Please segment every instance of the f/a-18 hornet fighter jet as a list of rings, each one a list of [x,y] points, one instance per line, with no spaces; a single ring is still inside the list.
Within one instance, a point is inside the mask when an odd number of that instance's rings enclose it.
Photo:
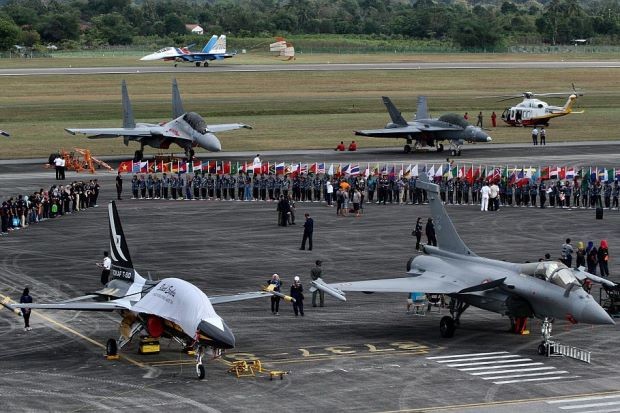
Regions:
[[[115,203],[111,202],[109,206],[109,221],[111,261],[111,280],[100,290],[88,295],[57,303],[41,304],[14,304],[9,307],[54,310],[99,311],[118,311],[122,319],[120,327],[121,333],[119,340],[108,339],[105,352],[109,355],[116,355],[118,350],[130,342],[135,335],[144,330],[150,337],[161,337],[170,338],[187,348],[194,348],[196,355],[196,373],[199,379],[204,379],[203,355],[209,354],[214,357],[221,355],[223,350],[235,347],[235,338],[232,331],[221,317],[215,311],[212,305],[276,295],[289,301],[295,301],[291,298],[272,290],[267,290],[220,296],[208,296],[196,286],[179,278],[165,278],[159,281],[148,280],[139,275],[132,262]]]
[[[404,148],[405,153],[411,152],[413,143],[415,149],[427,146],[435,146],[440,153],[444,148],[441,142],[447,140],[450,144],[452,156],[457,156],[461,154],[461,148],[465,141],[472,142],[491,142],[491,138],[482,128],[471,125],[461,116],[453,113],[444,114],[438,118],[431,118],[428,112],[427,100],[425,96],[419,96],[415,119],[408,123],[404,118],[401,113],[392,102],[389,97],[381,97],[392,120],[382,129],[355,131],[355,135],[362,136],[385,138],[394,138],[407,139]]]
[[[78,133],[88,135],[90,139],[123,137],[125,145],[130,141],[139,141],[140,149],[135,152],[134,161],[142,160],[144,146],[162,149],[168,149],[172,142],[184,149],[186,155],[190,160],[194,155],[194,147],[200,147],[212,152],[221,152],[221,143],[214,133],[244,128],[251,129],[251,127],[242,123],[220,124],[207,125],[206,121],[197,113],[184,111],[176,79],[172,80],[172,120],[158,124],[142,123],[135,123],[131,103],[129,98],[125,81],[122,82],[123,128],[66,128],[65,130],[74,135]]]
[[[428,294],[445,294],[451,298],[450,316],[444,316],[440,322],[440,332],[443,337],[452,337],[463,313],[470,305],[511,317],[536,317],[543,320],[543,340],[538,349],[542,355],[550,336],[553,319],[566,319],[572,323],[605,324],[614,324],[613,318],[582,288],[582,282],[587,278],[595,282],[615,286],[612,282],[579,269],[574,270],[557,261],[547,261],[532,263],[513,263],[480,257],[468,248],[457,233],[439,197],[439,186],[429,183],[424,173],[417,186],[427,191],[433,220],[435,224],[438,246],[424,245],[423,254],[409,259],[406,277],[326,284],[320,279],[312,282],[311,286],[346,302],[345,291],[396,293],[424,292]]]

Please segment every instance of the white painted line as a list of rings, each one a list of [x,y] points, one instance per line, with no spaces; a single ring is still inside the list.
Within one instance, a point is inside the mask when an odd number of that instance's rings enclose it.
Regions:
[[[476,372],[470,373],[469,374],[476,376],[486,375],[491,374],[498,374],[518,372],[536,371],[549,370],[554,370],[557,368],[553,367],[536,367],[532,368],[526,368],[518,369],[502,370],[498,371],[496,370],[480,372]],[[504,367],[506,366],[501,366]]]
[[[620,408],[612,408],[608,409],[602,409],[592,410],[580,412],[578,413],[607,413],[620,412]]]
[[[492,364],[511,363],[528,361],[532,361],[532,359],[527,358],[525,359],[521,359],[503,360],[491,361],[481,362],[463,363],[459,364],[447,365],[450,367],[465,367],[467,366],[486,365]]]
[[[517,367],[530,366],[545,365],[541,362],[531,362],[533,363],[512,364],[509,366],[504,365],[496,366],[471,367],[469,368],[457,369],[460,371],[471,371],[484,370],[499,369],[509,367]]]
[[[446,363],[461,362],[468,361],[489,360],[507,358],[516,358],[521,357],[523,356],[515,355],[495,355],[497,356],[492,356],[476,357],[457,359],[445,360],[434,360],[438,363]]]
[[[550,372],[540,372],[534,373],[520,374],[516,374],[504,376],[486,377],[482,377],[482,379],[487,380],[494,380],[510,378],[525,377],[531,377],[548,375],[561,374],[567,374],[570,372],[566,371],[552,371]]]
[[[557,377],[541,377],[525,379],[505,380],[507,381],[492,382],[495,384],[507,384],[525,382],[543,381],[556,380],[575,378],[581,377],[579,376],[559,376]]]
[[[505,351],[500,351],[500,352],[478,353],[462,354],[454,355],[442,356],[426,357],[426,359],[433,360],[441,359],[454,358],[462,357],[475,356],[482,356],[491,355],[506,354],[509,352]]]
[[[614,402],[590,403],[591,404],[580,404],[568,406],[559,406],[559,408],[563,410],[580,409],[584,408],[601,407],[612,406],[616,406],[620,405],[620,401],[616,401]]]
[[[555,404],[568,403],[588,401],[601,400],[609,399],[620,398],[620,394],[615,395],[597,396],[583,397],[571,398],[565,399],[561,399],[548,401],[545,403],[550,404]]]

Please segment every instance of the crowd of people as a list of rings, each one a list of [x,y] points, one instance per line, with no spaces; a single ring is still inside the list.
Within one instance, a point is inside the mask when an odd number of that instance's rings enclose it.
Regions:
[[[21,194],[3,201],[0,211],[1,225],[0,235],[7,235],[12,231],[26,228],[30,225],[92,207],[96,207],[100,189],[97,179],[87,181],[78,181],[65,185],[53,185],[47,190],[41,189],[29,195]]]
[[[282,197],[290,202],[324,202],[329,206],[337,205],[337,215],[345,215],[351,210],[359,217],[364,204],[423,204],[428,202],[426,191],[417,186],[417,176],[405,177],[396,177],[386,174],[372,175],[367,178],[362,175],[340,177],[312,174],[283,175],[279,174],[254,174],[240,173],[236,175],[226,174],[188,173],[164,174],[134,175],[131,181],[132,199],[275,201],[280,201]],[[511,183],[505,178],[493,183],[480,178],[474,180],[444,177],[435,181],[439,185],[441,200],[448,205],[481,205],[482,210],[497,210],[503,206],[525,207],[594,208],[619,209],[620,186],[618,180],[584,184],[577,180],[547,180],[540,182]]]

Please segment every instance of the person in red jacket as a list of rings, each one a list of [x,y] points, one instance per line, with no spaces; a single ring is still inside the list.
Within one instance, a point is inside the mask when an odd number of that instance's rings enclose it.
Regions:
[[[354,142],[356,141],[352,141],[348,148],[349,151],[356,151],[357,147],[356,143]]]
[[[345,147],[343,141],[341,141],[339,145],[338,144],[335,150],[338,151],[344,151],[345,149]]]

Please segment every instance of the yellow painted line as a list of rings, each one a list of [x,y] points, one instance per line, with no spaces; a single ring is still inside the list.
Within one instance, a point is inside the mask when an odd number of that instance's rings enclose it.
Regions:
[[[528,399],[522,399],[502,401],[465,404],[441,406],[407,409],[383,411],[375,412],[378,413],[407,413],[426,412],[446,410],[457,410],[488,407],[513,405],[534,403],[537,402],[545,402],[551,400],[561,400],[567,398],[575,398],[593,396],[616,395],[620,394],[618,390],[612,391],[597,392],[578,394],[572,394],[561,396],[547,396]]]
[[[61,329],[71,333],[80,338],[100,348],[105,349],[106,347],[105,345],[91,338],[52,318],[43,314],[33,310],[31,313],[44,320],[45,320]],[[131,363],[141,368],[146,368],[145,364],[124,355],[122,355],[121,358],[126,360]],[[2,304],[7,304],[15,303],[8,296],[0,295],[2,298]]]

